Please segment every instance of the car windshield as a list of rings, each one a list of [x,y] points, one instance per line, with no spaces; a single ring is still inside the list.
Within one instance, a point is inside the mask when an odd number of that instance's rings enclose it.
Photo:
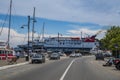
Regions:
[[[41,58],[43,56],[41,55],[33,55],[33,58]]]
[[[57,56],[58,54],[57,53],[53,53],[52,55]]]

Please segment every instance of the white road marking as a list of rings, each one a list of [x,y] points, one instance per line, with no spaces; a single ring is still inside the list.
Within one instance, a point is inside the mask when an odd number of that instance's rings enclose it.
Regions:
[[[75,59],[71,61],[71,62],[63,74],[60,79],[61,80],[63,80],[69,69],[75,60]]]

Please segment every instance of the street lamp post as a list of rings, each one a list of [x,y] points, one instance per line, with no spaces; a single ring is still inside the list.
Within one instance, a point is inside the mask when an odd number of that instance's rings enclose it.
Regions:
[[[63,35],[58,32],[58,52],[60,49],[60,36],[61,36]]]
[[[33,49],[34,36],[35,30],[34,32],[35,21],[36,23],[35,14],[35,8],[34,6],[33,16],[32,21],[33,19],[32,31],[32,53],[33,51],[34,47]]]
[[[29,61],[30,54],[29,53],[29,38],[30,26],[30,16],[28,16],[28,24],[26,25],[24,25],[20,28],[24,28],[24,26],[27,26],[28,28],[28,42],[27,53],[28,57],[27,57],[26,61]]]

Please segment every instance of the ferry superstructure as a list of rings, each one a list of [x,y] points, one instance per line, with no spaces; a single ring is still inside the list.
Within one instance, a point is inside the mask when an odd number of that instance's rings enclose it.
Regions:
[[[84,39],[80,39],[79,37],[58,37],[60,38],[56,37],[51,37],[53,38],[49,38],[45,39],[44,47],[48,48],[52,47],[50,48],[59,48],[57,47],[62,48],[92,48],[94,46],[96,46],[94,45],[98,42],[94,41],[90,42],[85,42]]]
[[[38,40],[34,40],[34,42],[31,41],[30,44],[29,48],[32,49],[42,49],[56,51],[69,51],[80,50],[80,51],[85,53],[86,51],[88,53],[91,49],[97,45],[99,45],[99,43],[95,38],[95,36],[94,36],[87,38],[73,37],[54,37],[44,38],[44,42],[42,42]],[[27,49],[28,45],[27,47],[27,43],[26,45],[19,45],[17,46],[23,49],[23,50],[26,49]]]

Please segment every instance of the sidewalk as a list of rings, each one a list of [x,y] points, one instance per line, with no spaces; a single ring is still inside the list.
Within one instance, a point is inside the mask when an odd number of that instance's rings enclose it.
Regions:
[[[0,70],[6,69],[9,68],[18,66],[28,64],[31,62],[29,61],[25,61],[25,58],[19,58],[17,62],[17,63],[9,65],[7,61],[5,60],[0,60]],[[50,58],[46,58],[47,62],[49,59]],[[63,59],[67,57],[61,57]]]
[[[8,60],[0,60],[0,67],[9,65],[7,61]],[[17,64],[20,63],[26,62],[25,59],[26,58],[19,58],[17,62]],[[12,65],[14,65],[13,63]],[[16,64],[16,63],[15,62],[15,64]]]

